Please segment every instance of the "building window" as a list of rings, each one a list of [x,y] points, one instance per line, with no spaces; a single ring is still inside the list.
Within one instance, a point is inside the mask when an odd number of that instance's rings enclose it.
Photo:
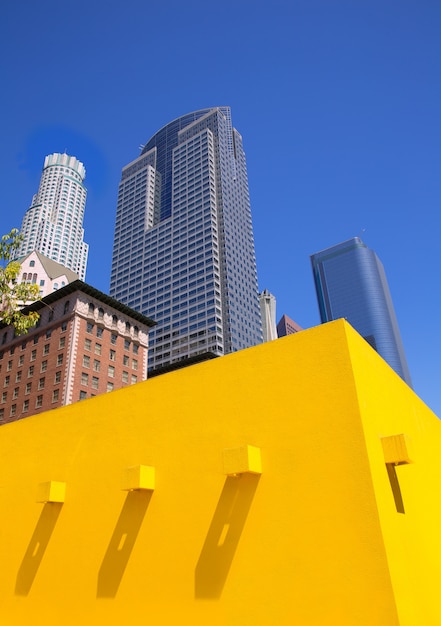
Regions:
[[[34,345],[38,343],[39,336],[38,335],[38,334],[34,336],[33,341]]]
[[[23,411],[21,412],[27,412],[29,409],[29,401],[28,399],[24,401],[23,406]]]
[[[43,377],[39,379],[38,389],[40,390],[44,388],[45,386],[45,377]]]
[[[83,367],[88,368],[90,368],[90,357],[87,355],[83,355]]]
[[[4,384],[3,386],[5,387],[9,386],[10,378],[9,374],[8,376],[5,377]]]
[[[100,370],[100,361],[96,359],[94,359],[93,365],[93,369],[94,371],[99,372]]]
[[[25,350],[27,346],[27,342],[25,341],[23,341],[21,345],[21,350],[23,351]]]
[[[24,355],[20,355],[18,362],[18,365],[19,367],[23,365],[24,361]]]
[[[134,359],[132,361],[132,369],[137,370],[138,368],[138,360]]]
[[[54,389],[52,395],[52,402],[57,402],[59,399],[59,389]]]
[[[62,365],[63,361],[63,354],[59,354],[57,357],[57,366],[58,366]]]
[[[98,343],[96,343],[95,346],[95,354],[100,355],[101,355],[102,351],[102,345]]]
[[[11,347],[9,353],[10,351],[10,355],[13,355],[15,351],[15,346],[13,347]]]
[[[136,375],[132,375],[131,378],[131,384],[133,384],[137,382],[137,377]]]
[[[16,382],[20,382],[22,378],[22,371],[18,371],[16,374]]]
[[[126,322],[125,327],[126,332],[129,333],[130,333],[130,323],[128,322]]]
[[[0,410],[0,420],[1,422],[4,418],[4,410],[2,407]]]
[[[36,399],[36,405],[35,403],[36,408],[40,408],[42,406],[43,402],[43,395],[38,395]]]
[[[109,353],[109,359],[112,361],[116,361],[116,354],[115,350],[113,350],[111,349]]]
[[[88,374],[83,372],[81,375],[81,384],[87,386],[89,383],[89,378]]]
[[[5,403],[7,399],[7,392],[2,392],[1,403]]]
[[[61,337],[59,341],[59,349],[61,349],[65,347],[65,339],[66,339],[65,337]]]
[[[11,407],[10,412],[10,416],[15,416],[16,414],[16,404],[13,404]]]
[[[7,366],[7,371],[11,371],[13,362],[12,360],[9,360]]]
[[[45,361],[42,361],[40,369],[41,372],[45,372],[47,369],[47,362],[48,364],[47,360],[43,360]]]
[[[90,351],[91,351],[92,340],[87,338],[85,340],[85,344],[84,346],[85,350]]]
[[[33,365],[29,367],[28,372],[28,378],[33,376],[34,372],[34,367]]]
[[[122,374],[122,380],[124,383],[128,383],[129,377],[129,373],[127,371],[123,371]]]
[[[91,303],[89,303],[89,315],[94,315],[94,311],[95,309],[94,305]]]
[[[66,301],[64,305],[64,313],[62,314],[66,315],[68,313],[69,309],[69,305],[70,305],[69,301]]]
[[[30,394],[32,386],[32,384],[30,381],[28,384],[27,382],[25,389],[25,393],[26,395]]]
[[[138,338],[139,332],[139,330],[137,326],[134,326],[134,337],[137,338]]]
[[[125,355],[123,357],[123,364],[124,366],[128,366],[129,364],[129,357]]]
[[[46,339],[49,339],[51,337],[52,333],[52,329],[48,329],[46,332],[46,336],[45,334]],[[52,315],[53,317],[53,312],[52,312],[48,315]]]
[[[37,352],[35,348],[33,351],[32,349],[30,360],[33,361],[36,359],[36,354]]]
[[[33,260],[31,260],[29,264],[30,267],[34,267],[35,265],[35,261]]]
[[[98,318],[99,320],[103,320],[104,318],[104,312],[103,308],[99,308],[98,311]]]
[[[97,327],[96,335],[99,339],[100,338],[103,336],[103,329],[99,327]]]
[[[49,353],[50,348],[50,344],[45,344],[43,351],[43,355],[48,355]]]
[[[130,348],[130,341],[126,339],[124,341],[124,348],[125,350],[129,350]]]
[[[134,354],[138,354],[138,352],[139,346],[135,344],[133,346],[133,352]]]
[[[107,382],[107,392],[109,392],[113,391],[114,387],[114,384],[110,382]]]
[[[61,326],[61,332],[65,332],[67,329],[67,322],[63,322]]]
[[[85,391],[80,391],[79,400],[82,400],[87,398],[87,392]]]
[[[112,333],[111,336],[111,344],[115,345],[117,341],[117,335]]]
[[[15,387],[17,388],[14,388],[13,395],[13,399],[16,399],[18,397],[19,391],[19,387]]]
[[[108,367],[108,376],[114,378],[115,374],[115,367],[110,365]]]
[[[61,381],[61,371],[59,371],[55,373],[55,374],[54,384],[59,384]]]
[[[93,323],[89,322],[87,322],[86,331],[87,333],[91,334],[93,333],[93,329],[94,327]]]
[[[117,327],[118,319],[116,315],[113,315],[112,318],[112,327]]]
[[[98,389],[99,382],[99,378],[95,376],[93,376],[92,379],[92,388],[94,389]]]

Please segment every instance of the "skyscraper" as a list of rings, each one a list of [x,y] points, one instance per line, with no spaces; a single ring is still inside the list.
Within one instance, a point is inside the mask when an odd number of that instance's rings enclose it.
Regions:
[[[344,317],[371,345],[398,374],[411,386],[411,380],[391,296],[383,266],[373,250],[369,249],[360,238],[356,237],[312,255],[311,259],[320,314],[322,323]]]
[[[83,280],[86,273],[88,250],[88,244],[84,242],[83,222],[87,193],[83,183],[86,174],[84,165],[74,157],[63,154],[54,153],[45,158],[39,189],[23,219],[21,229],[24,239],[14,258],[20,258],[35,250],[47,257],[73,271]]]
[[[140,156],[123,168],[118,197],[112,265],[110,295],[158,322],[150,335],[150,370],[209,351],[219,356],[260,343],[263,339],[258,295],[256,266],[245,156],[241,135],[232,127],[230,107],[215,107],[192,112],[169,123],[155,134],[144,147]]]

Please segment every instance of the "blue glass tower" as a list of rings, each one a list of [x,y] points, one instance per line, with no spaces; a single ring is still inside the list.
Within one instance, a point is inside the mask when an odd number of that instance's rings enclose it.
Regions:
[[[258,295],[256,266],[245,157],[241,135],[232,127],[230,109],[226,107],[215,107],[192,112],[169,123],[155,134],[144,147],[140,156],[123,168],[118,197],[112,265],[110,295],[158,322],[150,334],[150,369],[155,369],[209,351],[219,356],[262,342],[262,328]]]
[[[322,323],[341,318],[345,318],[404,380],[410,387],[412,385],[395,313],[383,266],[373,250],[369,249],[360,238],[356,237],[312,255],[311,260],[320,314]]]

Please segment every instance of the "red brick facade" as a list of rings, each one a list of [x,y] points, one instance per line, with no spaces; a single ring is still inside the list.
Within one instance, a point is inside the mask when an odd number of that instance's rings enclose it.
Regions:
[[[16,337],[11,326],[0,328],[0,423],[6,423],[144,380],[147,376],[148,330],[153,322],[81,281],[76,281],[29,307],[40,312],[39,324],[26,335]]]

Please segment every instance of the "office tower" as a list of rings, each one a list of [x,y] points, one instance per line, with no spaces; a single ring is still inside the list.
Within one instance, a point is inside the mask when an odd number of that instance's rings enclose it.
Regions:
[[[301,331],[303,329],[296,322],[284,314],[279,321],[277,325],[277,335],[279,338],[285,336]]]
[[[276,321],[275,323],[276,315],[276,297],[266,289],[259,294],[259,298],[260,304],[262,321],[263,339],[264,342],[273,340],[277,338]]]
[[[47,156],[45,160],[38,193],[34,195],[31,206],[26,212],[23,219],[21,229],[24,239],[22,244],[15,254],[16,260],[35,250],[76,273],[83,280],[85,276],[88,252],[88,245],[84,241],[83,223],[87,192],[83,184],[86,172],[83,164],[73,156],[55,153]]]
[[[110,295],[158,322],[150,335],[150,370],[208,352],[219,356],[262,342],[262,329],[258,296],[256,266],[245,156],[241,135],[232,127],[230,109],[226,107],[214,107],[192,112],[169,123],[155,134],[144,147],[140,156],[123,168],[118,197],[111,278]]]
[[[22,311],[37,311],[40,315],[39,321],[26,335],[16,336],[13,326],[0,324],[0,385],[1,390],[0,411],[0,424],[23,418],[145,380],[147,376],[148,334],[154,322],[80,280],[76,280],[26,307]]]
[[[356,237],[312,255],[311,259],[320,314],[322,323],[344,317],[411,387],[411,381],[396,317],[386,277],[383,266],[374,251],[369,249],[360,238]]]

